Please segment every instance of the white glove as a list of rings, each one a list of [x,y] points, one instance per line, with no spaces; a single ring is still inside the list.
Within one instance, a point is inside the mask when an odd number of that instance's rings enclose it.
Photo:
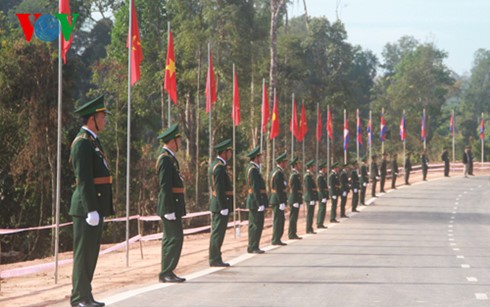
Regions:
[[[284,211],[286,207],[287,206],[283,203],[282,203],[280,204],[279,205],[279,210]]]
[[[299,208],[299,203],[293,203],[293,207],[295,208]]]
[[[310,205],[314,206],[315,205],[315,201],[310,201]]]
[[[176,220],[175,212],[171,212],[173,213],[164,214],[164,217],[168,220]]]
[[[226,216],[228,215],[229,211],[229,209],[222,209],[220,212],[221,215]]]
[[[396,171],[395,175],[397,176],[398,174]]]
[[[323,198],[321,202],[323,203],[327,203],[327,198]]]
[[[258,207],[258,211],[261,212],[265,210],[265,206],[263,205],[262,205]]]
[[[376,176],[376,180],[379,180],[381,178],[378,176]]]
[[[86,222],[91,226],[97,226],[99,223],[99,219],[100,219],[99,215],[97,211],[92,211],[87,214]]]
[[[336,197],[338,196],[334,195],[333,194],[332,199],[336,200],[338,198]]]
[[[342,195],[344,197],[348,196],[347,195],[347,193],[345,190]]]
[[[363,184],[363,187],[366,187],[367,185],[367,183],[365,181]]]
[[[357,193],[358,191],[358,189],[356,187],[353,191],[355,192],[353,193]]]

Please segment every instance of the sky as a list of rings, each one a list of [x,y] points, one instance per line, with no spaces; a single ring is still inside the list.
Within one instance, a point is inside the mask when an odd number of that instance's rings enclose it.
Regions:
[[[437,48],[445,51],[449,54],[444,64],[459,75],[469,74],[473,65],[474,53],[481,48],[490,50],[490,0],[306,0],[308,15],[317,17],[324,16],[333,21],[337,19],[337,6],[339,16],[346,28],[349,42],[374,52],[382,62],[381,52],[387,43],[396,43],[403,35],[410,35],[422,43],[429,42],[434,43]],[[294,0],[288,9],[290,16],[296,16],[304,13],[303,0]]]

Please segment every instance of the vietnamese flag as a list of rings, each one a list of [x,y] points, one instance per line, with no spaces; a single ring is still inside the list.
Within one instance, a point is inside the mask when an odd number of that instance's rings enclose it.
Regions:
[[[71,14],[70,9],[69,0],[60,0],[59,5],[59,13],[62,14],[67,14],[67,19],[70,24],[72,24],[72,19],[70,15]],[[66,55],[72,43],[72,37],[70,34],[70,38],[67,42],[61,34],[63,38],[61,42],[62,48],[61,46],[62,51],[62,55],[63,63],[66,64]]]
[[[212,106],[216,101],[217,100],[216,91],[215,77],[213,68],[212,59],[212,54],[210,50],[209,55],[209,65],[207,74],[206,87],[205,94],[206,92],[206,111],[208,114],[211,110]]]
[[[317,118],[316,135],[317,141],[319,142],[321,141],[322,133],[322,120],[321,113],[318,107]]]
[[[305,110],[304,101],[302,104],[302,108],[300,122],[300,138],[302,138],[298,141],[302,142],[304,139],[308,130],[308,128],[306,120],[306,114]]]
[[[278,104],[277,97],[274,92],[274,102],[272,115],[271,124],[270,139],[272,139],[276,138],[279,134],[280,128],[279,121]]]
[[[164,88],[167,92],[171,99],[176,106],[177,103],[177,95],[176,72],[175,60],[173,40],[173,35],[171,31],[169,31],[167,52],[164,83]]]
[[[327,119],[327,123],[326,127],[328,136],[330,139],[331,141],[333,138],[333,130],[332,117],[331,112],[329,107],[328,109]]]
[[[298,141],[301,141],[301,135],[300,128],[298,124],[297,113],[296,102],[297,101],[293,100],[293,113],[291,116],[290,130]]]
[[[141,45],[141,41],[138,27],[138,23],[136,9],[134,4],[134,0],[131,0],[132,12],[132,17],[131,28],[132,38],[129,37],[129,29],[128,31],[127,48],[132,48],[130,49],[131,55],[131,77],[130,75],[132,87],[140,78],[140,65],[143,59],[143,54]]]
[[[235,126],[239,125],[240,123],[240,105],[239,90],[237,76],[235,71],[234,70],[233,87],[233,97],[232,116],[233,122]]]
[[[262,113],[262,132],[264,132],[265,133],[267,128],[267,124],[269,120],[270,114],[270,109],[269,105],[267,89],[264,81],[263,86]]]

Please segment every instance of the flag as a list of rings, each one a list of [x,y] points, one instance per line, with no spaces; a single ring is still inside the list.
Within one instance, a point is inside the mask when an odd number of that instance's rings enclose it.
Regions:
[[[318,108],[317,120],[316,133],[316,137],[319,143],[321,141],[322,133],[322,118],[320,110]]]
[[[424,110],[421,122],[421,137],[422,141],[425,141],[426,139],[426,129],[425,116],[425,112]]]
[[[329,107],[328,109],[327,119],[327,123],[326,127],[328,136],[330,139],[331,141],[333,138],[333,130],[332,117],[331,112]]]
[[[372,144],[372,127],[371,120],[369,120],[368,123],[367,127],[368,139],[368,145],[371,146]]]
[[[174,54],[173,35],[171,31],[169,31],[168,45],[166,61],[165,73],[164,84],[164,88],[167,92],[171,99],[176,106],[177,103],[177,94],[176,73],[175,58]]]
[[[483,116],[481,119],[480,126],[480,139],[482,139],[482,141],[485,137],[484,130],[485,132],[484,120]]]
[[[356,140],[357,144],[362,145],[362,133],[361,120],[359,114],[359,110],[357,110],[357,136]]]
[[[302,107],[300,122],[300,138],[302,138],[298,141],[302,142],[304,139],[307,133],[308,129],[306,118],[306,115],[304,103],[303,102]]]
[[[293,101],[293,113],[291,116],[290,130],[293,134],[295,138],[299,141],[301,140],[301,136],[300,129],[298,124],[297,115],[296,101],[294,99]]]
[[[270,109],[269,105],[267,89],[264,81],[263,88],[263,97],[262,102],[263,100],[262,109],[262,132],[264,132],[265,133],[267,129],[267,124],[269,120],[270,114]]]
[[[61,0],[59,3],[59,13],[62,14],[67,14],[67,19],[70,24],[72,23],[72,19],[70,15],[71,14],[70,9],[69,0]],[[66,63],[66,55],[72,43],[72,37],[70,34],[70,38],[67,42],[64,38],[62,34],[61,36],[63,38],[61,42],[62,48],[61,46],[62,52],[61,51],[63,62],[65,65]]]
[[[404,142],[406,138],[406,133],[405,118],[403,114],[401,119],[400,126],[400,135],[401,141],[403,141]]]
[[[279,123],[278,103],[276,95],[274,95],[274,100],[273,111],[272,115],[271,124],[270,139],[273,139],[279,135],[280,128]]]
[[[344,151],[346,151],[348,147],[349,139],[350,138],[348,126],[348,121],[347,118],[344,122],[344,140],[343,147]]]
[[[233,93],[233,99],[232,116],[233,122],[235,126],[239,125],[240,123],[240,105],[239,90],[237,77],[236,72],[234,72]]]
[[[454,136],[455,130],[455,122],[453,114],[451,114],[450,118],[449,131],[450,131],[452,136]]]
[[[208,114],[211,110],[212,106],[216,101],[217,100],[216,93],[216,88],[215,79],[212,61],[212,54],[210,51],[209,58],[209,63],[207,75],[206,86],[205,95],[206,93],[206,111]]]
[[[141,45],[141,41],[139,32],[138,25],[137,15],[134,3],[134,0],[131,1],[132,9],[132,19],[131,26],[132,38],[129,37],[129,29],[128,31],[127,48],[131,48],[131,77],[130,75],[132,87],[140,78],[140,65],[143,59],[143,54]]]
[[[385,120],[384,113],[381,114],[380,129],[380,138],[382,142],[384,142],[386,138],[386,134],[387,130],[386,122]]]

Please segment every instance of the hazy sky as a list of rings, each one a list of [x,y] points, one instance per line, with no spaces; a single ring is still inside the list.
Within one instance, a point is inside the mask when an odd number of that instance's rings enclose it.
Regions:
[[[336,20],[336,13],[337,3],[340,3],[339,10],[340,19],[344,22],[348,35],[348,41],[373,51],[381,61],[381,52],[385,44],[395,42],[404,35],[411,35],[421,42],[433,42],[438,48],[449,52],[445,64],[458,74],[469,73],[472,67],[474,53],[478,48],[490,49],[490,0],[330,0],[306,0],[307,4],[308,14],[312,16],[325,16],[331,21]],[[303,0],[295,0],[289,8],[290,15],[294,16],[304,13]]]

